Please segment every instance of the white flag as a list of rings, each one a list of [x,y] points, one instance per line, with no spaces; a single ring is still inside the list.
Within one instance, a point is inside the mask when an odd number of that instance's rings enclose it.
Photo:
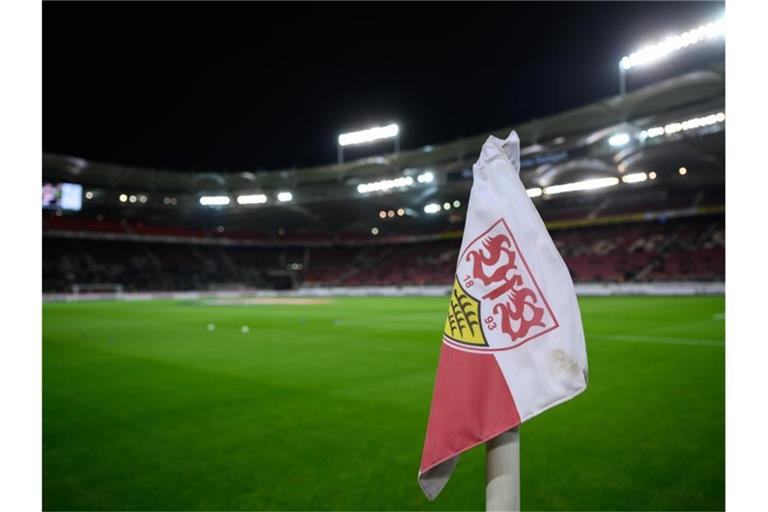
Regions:
[[[504,432],[583,391],[587,384],[587,356],[579,308],[570,274],[519,177],[519,140],[514,130],[505,141],[489,136],[473,169],[474,177],[452,293],[442,339],[441,353],[418,481],[427,496],[433,500],[449,480],[459,454]]]

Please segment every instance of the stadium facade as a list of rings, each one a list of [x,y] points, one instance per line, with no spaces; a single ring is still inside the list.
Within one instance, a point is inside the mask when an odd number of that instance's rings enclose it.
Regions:
[[[43,155],[43,181],[54,188],[66,183],[81,185],[82,204],[78,209],[55,204],[43,210],[43,291],[63,293],[112,284],[126,291],[238,289],[280,289],[302,287],[330,287],[451,285],[472,178],[472,167],[487,136],[506,137],[513,128],[521,139],[521,177],[577,283],[724,282],[725,228],[725,69],[717,65],[556,115],[450,143],[315,168],[234,172],[186,172],[132,167],[87,161],[77,157],[49,154]]]

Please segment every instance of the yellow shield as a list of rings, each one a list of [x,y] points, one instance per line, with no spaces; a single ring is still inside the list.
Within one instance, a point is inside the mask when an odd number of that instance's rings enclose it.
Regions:
[[[449,338],[457,342],[477,346],[487,346],[484,334],[480,324],[480,303],[466,292],[462,287],[457,279],[455,279],[450,302],[449,309],[444,328],[444,335]]]

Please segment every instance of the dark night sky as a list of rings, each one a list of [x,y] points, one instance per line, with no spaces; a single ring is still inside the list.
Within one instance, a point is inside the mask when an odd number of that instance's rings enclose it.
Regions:
[[[43,150],[108,162],[184,170],[256,170],[327,164],[335,161],[337,133],[391,120],[401,123],[403,149],[454,140],[573,108],[617,93],[617,63],[621,56],[662,35],[686,30],[711,20],[724,11],[721,2],[412,4],[184,3],[46,3],[43,10]],[[707,63],[719,49],[703,48],[655,68],[634,72],[629,79],[630,89]]]

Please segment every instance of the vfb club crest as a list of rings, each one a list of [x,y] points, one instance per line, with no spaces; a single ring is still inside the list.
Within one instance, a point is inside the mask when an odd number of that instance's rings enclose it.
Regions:
[[[448,314],[444,329],[444,342],[459,349],[474,351],[498,351],[512,349],[559,327],[558,323],[510,230],[503,217],[467,246],[459,258]]]

